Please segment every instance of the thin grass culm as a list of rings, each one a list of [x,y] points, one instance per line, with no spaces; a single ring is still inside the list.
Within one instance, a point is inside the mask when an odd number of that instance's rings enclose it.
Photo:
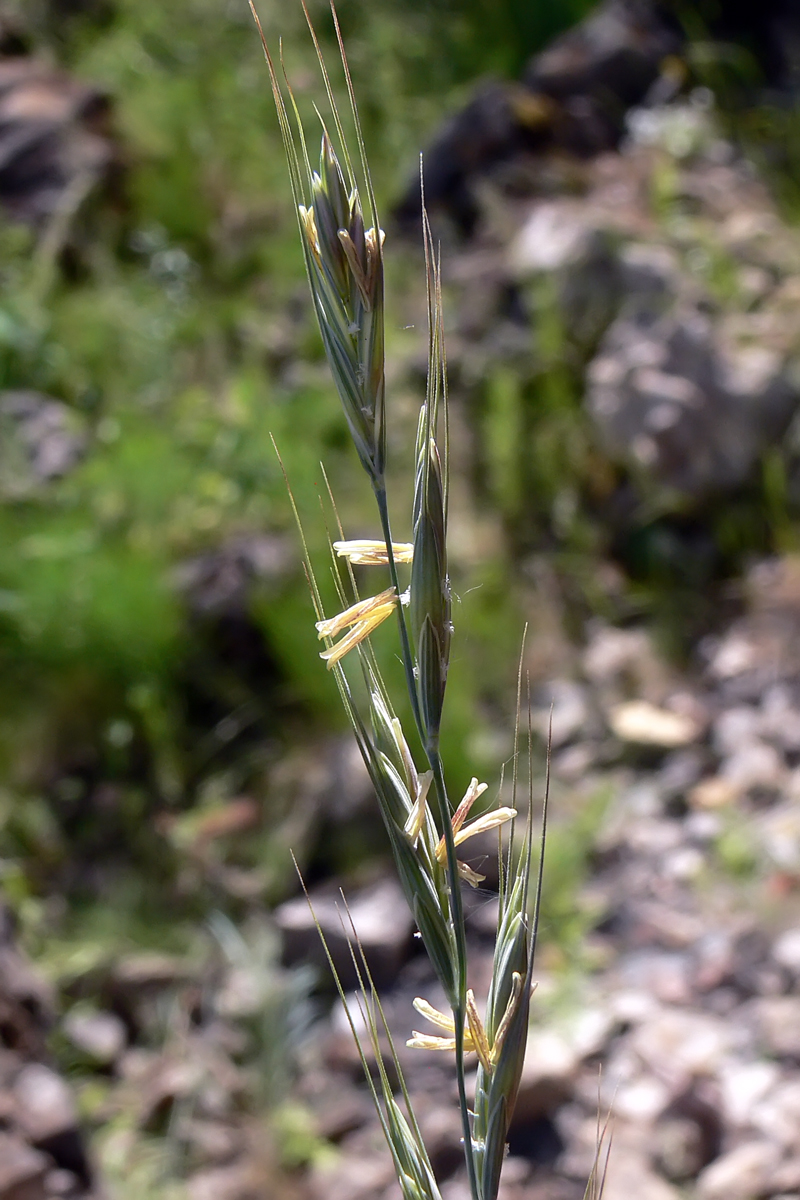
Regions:
[[[378,533],[374,540],[348,541],[343,530],[331,545],[331,564],[342,608],[335,616],[324,613],[316,575],[300,530],[323,660],[333,675],[373,785],[402,887],[450,1012],[439,1012],[422,996],[415,1001],[416,1012],[430,1028],[408,1031],[410,1047],[454,1055],[466,1168],[472,1200],[495,1200],[526,1047],[541,877],[541,850],[537,855],[533,832],[533,775],[529,745],[527,813],[523,835],[514,837],[518,772],[515,760],[511,805],[490,807],[475,818],[470,812],[487,787],[475,777],[458,805],[451,804],[439,748],[453,633],[447,554],[448,464],[447,387],[440,262],[423,207],[428,313],[428,382],[417,425],[413,503],[405,542],[393,540],[387,495],[383,240],[354,94],[336,14],[332,9],[344,70],[356,153],[351,153],[322,53],[306,11],[331,115],[322,124],[319,166],[311,166],[309,143],[280,60],[273,57],[252,9],[263,43],[285,150],[306,270],[324,349],[356,452],[375,496]],[[365,1029],[378,1058],[378,1078],[365,1074],[406,1200],[438,1200],[439,1191],[394,1053],[392,1077],[400,1080],[400,1096],[393,1092],[377,1046],[388,1034],[380,1002],[353,929],[351,941],[354,967],[361,982],[359,1022],[350,1023]],[[500,889],[492,982],[483,1003],[470,989],[461,886],[477,886],[483,878],[458,857],[471,836],[498,830]],[[396,710],[378,667],[369,639],[387,621],[395,622],[411,712],[423,759],[416,761]],[[373,566],[386,577],[369,598],[358,596],[352,565]],[[466,1085],[475,1057],[478,1063],[473,1095]]]

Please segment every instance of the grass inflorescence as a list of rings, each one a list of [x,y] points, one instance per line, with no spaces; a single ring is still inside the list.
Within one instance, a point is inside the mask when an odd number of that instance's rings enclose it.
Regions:
[[[514,837],[518,783],[515,757],[511,804],[491,806],[476,817],[470,812],[488,786],[473,778],[458,806],[452,803],[440,751],[453,632],[447,550],[449,451],[447,376],[442,311],[441,262],[422,204],[428,313],[428,382],[418,419],[410,541],[396,541],[391,527],[386,471],[386,404],[384,361],[384,243],[356,103],[336,14],[332,8],[347,88],[356,153],[352,153],[312,22],[308,19],[331,112],[322,125],[319,165],[312,165],[308,138],[280,58],[276,60],[261,33],[285,150],[305,265],[322,341],[353,444],[374,495],[379,531],[374,539],[332,541],[330,558],[342,611],[327,616],[302,529],[307,572],[325,664],[333,674],[376,794],[403,890],[451,1011],[444,1014],[419,997],[414,1008],[437,1032],[413,1031],[410,1047],[454,1053],[467,1175],[473,1200],[494,1200],[498,1192],[508,1130],[525,1055],[541,885],[533,834],[533,785],[529,754],[527,814],[523,836]],[[360,1051],[357,1028],[366,1028],[378,1061],[378,1079],[367,1077],[404,1195],[410,1200],[440,1195],[391,1041],[392,1076],[400,1079],[400,1098],[394,1095],[378,1044],[388,1031],[369,968],[352,929],[353,964],[360,982],[361,1022],[350,1021]],[[483,878],[458,855],[471,836],[497,829],[500,889],[492,982],[482,1006],[470,990],[461,885],[478,886]],[[394,619],[414,729],[410,737],[397,714],[407,699],[390,695],[370,642],[375,629]],[[386,570],[386,585],[365,599],[356,591],[353,563]],[[477,1056],[476,1092],[468,1094],[466,1060]]]

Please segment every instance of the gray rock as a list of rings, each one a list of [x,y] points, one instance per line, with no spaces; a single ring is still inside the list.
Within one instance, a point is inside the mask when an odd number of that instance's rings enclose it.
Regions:
[[[266,1178],[262,1177],[251,1162],[245,1162],[222,1167],[209,1168],[193,1175],[186,1181],[187,1200],[259,1200],[265,1193]]]
[[[574,1085],[581,1059],[580,1052],[567,1036],[554,1030],[542,1029],[532,1029],[529,1035],[514,1117],[515,1122],[525,1122],[552,1112],[570,1096]]]
[[[73,1044],[95,1062],[101,1065],[113,1064],[125,1048],[127,1037],[125,1025],[119,1017],[109,1012],[95,1012],[74,1010],[65,1017],[62,1028],[65,1034]]]
[[[571,342],[585,353],[593,348],[616,313],[623,293],[618,256],[615,251],[615,238],[585,203],[568,198],[540,202],[534,207],[511,247],[509,254],[510,274],[517,279],[540,275],[550,276],[555,288],[556,303],[564,318],[565,330]]]
[[[681,1084],[698,1074],[713,1073],[724,1056],[732,1050],[741,1038],[741,1032],[728,1023],[708,1014],[665,1007],[661,1012],[641,1024],[632,1036],[632,1046],[642,1061],[659,1077]]]
[[[538,272],[548,272],[573,267],[591,254],[594,231],[584,204],[565,198],[556,200],[543,201],[532,210],[518,234],[510,250],[511,268],[520,275]]]
[[[44,1182],[48,1196],[72,1196],[81,1191],[80,1179],[71,1171],[66,1169],[56,1169],[48,1172]]]
[[[789,971],[796,977],[800,976],[800,928],[794,928],[786,931],[777,938],[772,949],[772,954],[775,960]]]
[[[789,1151],[797,1147],[800,1142],[800,1080],[793,1078],[783,1080],[773,1089],[768,1092],[753,1108],[750,1115],[750,1125],[761,1134]]]
[[[608,1166],[603,1193],[604,1200],[656,1200],[679,1200],[679,1192],[669,1183],[654,1171],[645,1152],[630,1148],[613,1141],[609,1155]]]
[[[193,1117],[186,1117],[176,1123],[175,1136],[182,1142],[187,1144],[199,1165],[220,1164],[231,1161],[243,1148],[243,1140],[242,1131],[231,1124],[217,1121],[204,1120]]]
[[[0,392],[0,494],[10,498],[26,497],[43,485],[65,475],[77,465],[83,455],[86,444],[85,424],[79,415],[62,402],[37,392],[20,390]]]
[[[590,730],[590,711],[586,689],[572,680],[559,679],[552,682],[541,689],[541,696],[546,705],[536,711],[535,718],[535,725],[542,737],[547,738],[551,729],[553,748],[560,748],[580,735],[586,735]]]
[[[754,1107],[775,1088],[780,1075],[780,1068],[776,1063],[765,1060],[741,1061],[735,1059],[721,1062],[717,1075],[720,1092],[722,1114],[727,1125],[734,1128],[747,1126]]]
[[[723,1130],[717,1090],[706,1081],[697,1080],[687,1090],[675,1098],[659,1116],[653,1131],[654,1148],[653,1157],[661,1172],[676,1183],[683,1183],[697,1176],[701,1170],[717,1157],[721,1149]]]
[[[745,744],[749,745],[759,741],[762,724],[761,714],[754,706],[738,705],[723,710],[714,723],[712,735],[715,750],[722,756],[734,754]]]
[[[348,897],[349,916],[339,893],[328,890],[311,894],[311,902],[335,964],[346,987],[354,987],[357,981],[349,950],[349,941],[352,936],[349,919],[353,922],[376,983],[380,985],[392,981],[409,952],[413,928],[413,921],[400,886],[394,879],[389,878]],[[317,928],[304,896],[283,903],[276,911],[275,919],[283,937],[283,957],[289,963],[309,961],[328,968]]]
[[[786,360],[777,352],[723,338],[709,317],[686,305],[656,318],[636,310],[635,297],[610,327],[588,372],[587,406],[609,455],[629,466],[649,494],[696,499],[742,486],[754,468],[763,448],[786,428],[799,398]]]
[[[295,557],[287,540],[277,535],[251,534],[236,537],[215,549],[181,563],[172,575],[176,588],[184,594],[193,612],[198,616],[208,617],[241,612],[246,609],[254,585],[272,583],[285,577],[294,564]]]
[[[755,1002],[755,1012],[759,1033],[766,1051],[779,1058],[800,1059],[800,996],[771,996],[761,998]]]
[[[0,198],[14,217],[40,229],[59,218],[72,217],[86,196],[100,184],[109,180],[119,160],[109,134],[109,99],[103,92],[51,67],[46,60],[16,53],[0,60],[0,125],[3,129],[0,144],[3,171]]]
[[[77,1115],[72,1092],[62,1078],[48,1067],[40,1063],[29,1063],[22,1068],[14,1081],[13,1092],[16,1103],[16,1120],[20,1128],[34,1144],[43,1143],[76,1127]]]
[[[731,785],[736,791],[743,792],[753,789],[771,789],[777,793],[783,783],[786,775],[786,770],[783,758],[773,746],[763,742],[754,742],[749,744],[745,742],[721,764],[720,777]]]
[[[762,847],[766,854],[779,869],[793,873],[800,872],[800,811],[795,801],[781,804],[760,816],[753,829],[755,845]]]
[[[780,1150],[772,1141],[754,1140],[739,1146],[709,1165],[700,1175],[697,1182],[697,1195],[700,1200],[750,1200],[754,1197],[768,1193],[770,1178],[780,1159]]]
[[[50,1162],[44,1154],[34,1150],[17,1137],[8,1133],[0,1132],[0,1200],[46,1200],[47,1194],[44,1181]]]

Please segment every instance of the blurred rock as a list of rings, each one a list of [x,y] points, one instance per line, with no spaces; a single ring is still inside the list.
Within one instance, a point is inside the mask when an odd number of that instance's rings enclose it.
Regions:
[[[476,226],[479,211],[474,192],[474,180],[521,153],[546,154],[565,151],[583,158],[615,147],[624,130],[626,108],[641,101],[658,76],[664,56],[678,52],[683,40],[676,22],[653,5],[636,0],[610,0],[580,24],[557,39],[528,65],[521,85],[483,83],[463,110],[451,117],[425,155],[426,201],[430,209],[445,208],[462,232],[469,235]],[[419,181],[415,178],[395,211],[396,219],[407,229],[419,220]]]
[[[693,718],[686,714],[658,708],[644,700],[626,702],[613,708],[609,714],[609,722],[612,730],[621,740],[666,748],[674,748],[686,745],[697,739],[702,729]]]
[[[64,1020],[62,1027],[65,1034],[75,1046],[100,1065],[109,1065],[117,1059],[125,1047],[127,1037],[125,1025],[118,1016],[109,1012],[93,1012],[76,1010],[69,1013]]]
[[[26,1055],[43,1055],[45,1050],[45,1040],[53,1021],[54,999],[50,990],[38,976],[16,946],[14,935],[14,921],[9,909],[0,903],[0,1028],[3,1044],[10,1049]]]
[[[700,1200],[750,1200],[754,1197],[769,1194],[769,1186],[772,1173],[778,1164],[780,1152],[774,1143],[766,1141],[751,1141],[737,1147],[705,1168],[697,1180],[697,1194]]]
[[[355,1154],[347,1153],[334,1163],[322,1164],[312,1170],[309,1182],[310,1193],[314,1200],[364,1200],[368,1197],[381,1195],[396,1181],[391,1159],[383,1147],[370,1153],[360,1147]]]
[[[775,960],[782,966],[788,969],[795,978],[800,977],[800,928],[788,929],[776,939],[772,949],[772,954]]]
[[[76,466],[83,455],[87,441],[84,421],[76,412],[60,401],[33,390],[0,391],[0,494],[7,498],[17,499],[30,495],[43,485],[63,476]]]
[[[653,1159],[661,1173],[673,1182],[682,1183],[698,1176],[701,1170],[718,1156],[722,1145],[723,1126],[719,1110],[718,1096],[700,1082],[675,1098],[659,1116],[653,1131]]]
[[[382,986],[391,982],[410,951],[413,921],[400,886],[392,877],[355,893],[347,898],[347,906],[338,893],[329,890],[312,892],[310,897],[316,918],[325,936],[332,957],[346,987],[353,987],[357,982],[349,948],[352,936],[351,919],[377,985]],[[326,960],[314,919],[304,896],[280,905],[274,915],[283,937],[283,956],[286,963],[313,962],[325,968]]]
[[[788,1058],[800,1061],[800,996],[774,996],[757,1000],[755,1010],[760,1035],[765,1051],[778,1058]]]
[[[620,121],[625,110],[640,101],[657,78],[664,58],[680,51],[682,39],[677,23],[666,15],[663,8],[640,0],[607,0],[578,25],[557,39],[531,62],[525,73],[525,83],[535,92],[540,92],[562,102],[567,112],[588,127],[580,136],[585,149],[602,149],[615,145],[622,131]]]
[[[554,1111],[571,1096],[581,1058],[580,1053],[564,1034],[553,1030],[533,1029],[529,1034],[525,1058],[514,1117],[514,1122],[527,1122]]]
[[[800,1138],[800,1079],[784,1079],[773,1089],[766,1094],[754,1105],[749,1118],[749,1124],[761,1134],[782,1146],[788,1151],[796,1149]]]
[[[13,1091],[16,1104],[16,1121],[27,1137],[35,1144],[42,1144],[59,1135],[75,1129],[77,1122],[77,1112],[71,1091],[61,1078],[50,1068],[40,1063],[30,1063],[23,1067],[14,1081]]]
[[[241,1129],[231,1124],[192,1117],[177,1121],[175,1132],[175,1136],[187,1146],[193,1159],[203,1165],[227,1163],[240,1154],[245,1147],[245,1140]]]
[[[48,1172],[44,1182],[48,1196],[68,1196],[77,1194],[80,1190],[80,1181],[73,1171],[62,1169],[57,1169]]]
[[[720,774],[722,779],[729,783],[736,792],[745,792],[751,789],[772,789],[776,795],[785,777],[786,772],[782,757],[773,747],[761,742],[754,742],[750,744],[744,743],[723,762]]]
[[[45,1178],[48,1168],[48,1159],[45,1155],[34,1150],[19,1138],[5,1132],[0,1132],[0,1200],[46,1200],[48,1192],[45,1186]]]
[[[721,1100],[721,1112],[724,1120],[733,1127],[742,1127],[748,1124],[753,1110],[760,1100],[771,1093],[780,1076],[780,1068],[777,1063],[765,1060],[757,1060],[745,1061],[729,1060],[721,1062],[718,1075]]]
[[[591,720],[591,714],[585,689],[578,683],[568,680],[555,680],[541,688],[541,700],[545,702],[535,715],[535,723],[540,734],[545,740],[552,734],[552,747],[558,748],[573,740],[578,735],[586,736],[592,732],[595,722]]]
[[[715,776],[701,781],[690,791],[688,799],[691,806],[702,809],[712,809],[724,807],[732,803],[737,797],[739,793],[737,787],[728,780],[719,776]]]
[[[654,496],[659,488],[673,495],[697,499],[741,486],[750,475],[764,447],[784,432],[800,398],[797,383],[786,360],[775,350],[724,341],[709,317],[696,309],[653,318],[625,312],[612,324],[588,373],[587,405],[604,445],[613,458],[626,463]]]
[[[631,1044],[637,1054],[660,1078],[673,1081],[676,1087],[683,1087],[696,1074],[712,1073],[720,1061],[742,1038],[742,1031],[708,1014],[673,1008],[667,1008],[642,1023],[634,1033]]]
[[[679,1200],[679,1192],[653,1170],[646,1153],[642,1150],[627,1147],[616,1141],[612,1141],[603,1191],[604,1200],[630,1200],[634,1197],[638,1200]]]
[[[760,815],[753,828],[754,845],[761,848],[772,861],[775,866],[791,873],[800,873],[800,811],[795,801],[780,803],[768,811]]]
[[[233,612],[239,613],[246,609],[253,583],[275,582],[285,577],[294,562],[295,556],[289,542],[282,537],[262,534],[253,534],[236,538],[215,550],[183,563],[177,570],[174,577],[177,586],[186,595],[193,610],[199,616],[217,615]]]
[[[210,1168],[192,1175],[187,1181],[186,1186],[189,1200],[263,1200],[265,1181],[249,1162],[228,1167]]]
[[[110,104],[107,94],[34,58],[19,55],[0,59],[0,199],[13,217],[41,228],[58,219],[67,223],[89,194],[103,183],[108,183],[118,166],[118,153],[110,135]]]

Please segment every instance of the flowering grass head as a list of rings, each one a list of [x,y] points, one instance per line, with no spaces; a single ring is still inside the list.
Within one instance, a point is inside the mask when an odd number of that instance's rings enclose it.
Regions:
[[[327,617],[303,537],[318,635],[328,643],[321,655],[335,680],[373,786],[400,882],[430,961],[451,1010],[448,1016],[419,998],[414,1007],[441,1032],[415,1033],[409,1044],[419,1048],[453,1053],[470,1200],[495,1200],[526,1045],[539,893],[528,886],[533,866],[532,783],[528,799],[528,819],[521,847],[512,834],[517,813],[515,768],[512,801],[470,816],[487,785],[473,778],[461,802],[453,806],[439,748],[453,635],[447,543],[449,479],[449,424],[440,260],[422,203],[428,310],[428,381],[418,420],[409,543],[393,540],[386,481],[383,242],[349,72],[339,36],[358,153],[351,156],[318,42],[311,28],[331,109],[330,129],[323,123],[319,168],[311,168],[306,137],[288,82],[285,97],[266,43],[264,47],[283,138],[311,295],[325,352],[357,455],[372,485],[381,536],[351,542],[343,533],[331,546],[331,560],[341,609]],[[352,953],[362,980],[361,1003],[378,1062],[379,1084],[367,1079],[406,1200],[439,1200],[437,1187],[400,1073],[405,1113],[401,1112],[380,1053],[379,1032],[389,1033],[360,947]],[[484,879],[457,854],[474,836],[498,830],[500,893],[492,979],[482,1016],[468,982],[468,954],[461,884],[476,886]],[[394,617],[407,694],[394,702],[379,669],[371,634]],[[364,599],[357,593],[355,566],[386,571],[386,586]],[[465,1056],[475,1053],[478,1062],[474,1103],[467,1096]],[[409,709],[417,736],[408,737],[397,712]],[[511,831],[503,852],[503,827]],[[411,580],[399,580],[404,566]]]

